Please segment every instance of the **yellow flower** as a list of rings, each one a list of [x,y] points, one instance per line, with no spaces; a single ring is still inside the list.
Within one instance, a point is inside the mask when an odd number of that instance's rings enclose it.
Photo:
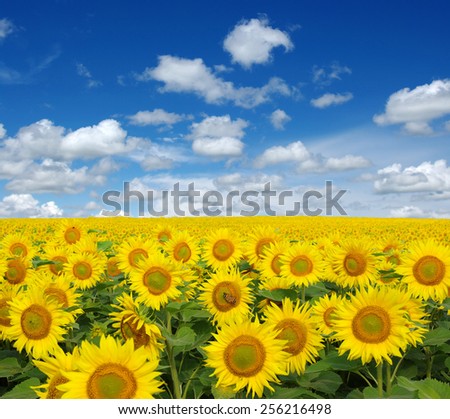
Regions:
[[[64,272],[68,280],[74,284],[76,288],[83,290],[94,287],[100,280],[100,275],[103,273],[104,259],[97,254],[85,253],[75,253],[68,256],[68,263],[64,266]]]
[[[407,284],[409,290],[413,296],[422,298],[426,300],[430,298],[436,301],[440,302],[447,298],[448,290],[450,286],[450,249],[447,247],[429,240],[427,241],[419,241],[409,247],[410,253],[404,256],[402,265],[396,268],[397,272],[403,276],[402,282]]]
[[[408,342],[407,338],[410,331],[405,315],[407,311],[403,308],[405,302],[403,293],[393,288],[384,287],[380,289],[374,288],[364,289],[356,292],[349,301],[345,301],[336,311],[334,322],[334,327],[337,339],[342,340],[339,350],[340,356],[349,351],[348,359],[361,358],[363,365],[374,359],[377,364],[385,360],[392,365],[391,356],[401,356],[401,351],[405,349]]]
[[[242,250],[239,238],[236,234],[232,234],[228,229],[220,228],[207,235],[208,236],[204,245],[204,257],[207,263],[216,270],[221,269],[228,269],[239,262],[242,256]]]
[[[280,257],[281,267],[281,276],[282,276],[292,281],[292,283],[298,286],[307,286],[318,282],[323,274],[324,266],[321,254],[318,251],[314,246],[307,243],[297,243],[292,246]]]
[[[130,273],[131,290],[138,292],[137,302],[141,302],[148,306],[157,310],[166,305],[169,301],[177,298],[181,295],[181,291],[177,288],[182,284],[182,273],[170,260],[160,253],[156,253],[147,259],[142,260],[138,265],[139,266]]]
[[[48,377],[45,383],[39,386],[32,387],[40,399],[61,399],[63,393],[58,386],[68,382],[68,379],[64,376],[62,372],[69,372],[74,370],[75,361],[79,354],[76,347],[73,354],[69,353],[65,354],[59,346],[54,352],[53,355],[44,355],[41,360],[34,360],[33,362],[39,370],[45,374]]]
[[[253,322],[247,321],[225,325],[214,336],[215,340],[204,348],[207,355],[206,365],[214,369],[214,374],[218,379],[216,388],[233,386],[236,392],[247,387],[247,394],[252,393],[252,397],[261,397],[265,388],[274,391],[271,382],[279,383],[278,375],[286,375],[288,353],[282,350],[287,342],[277,339],[278,332],[268,325],[261,324],[257,319]]]
[[[147,307],[143,308],[128,294],[123,294],[117,298],[118,305],[113,304],[112,307],[116,310],[109,314],[115,322],[111,325],[118,330],[119,335],[125,340],[129,339],[133,339],[135,349],[143,346],[148,351],[150,360],[159,359],[159,354],[163,346],[161,342],[162,336],[158,326],[149,320],[147,314]]]
[[[3,252],[7,253],[10,257],[25,258],[31,259],[35,255],[36,251],[33,248],[32,243],[29,238],[22,234],[8,234],[1,242],[0,246]]]
[[[160,373],[155,371],[158,364],[156,360],[148,361],[147,352],[143,347],[134,350],[133,340],[127,340],[123,345],[110,336],[101,336],[99,346],[83,340],[80,348],[79,356],[75,361],[76,371],[61,372],[69,381],[58,386],[63,393],[61,398],[76,399],[150,399],[160,392],[161,383],[158,379]]]
[[[337,308],[341,306],[343,298],[338,296],[334,293],[332,294],[327,294],[322,297],[315,302],[312,308],[311,316],[315,323],[319,331],[328,338],[332,338],[329,340],[334,340],[334,323],[335,315]]]
[[[253,299],[251,295],[249,286],[250,279],[242,276],[236,269],[229,272],[222,270],[212,275],[210,279],[202,284],[202,292],[198,299],[205,304],[209,312],[214,316],[214,320],[220,325],[228,323],[242,321],[248,318],[250,313],[250,305]]]
[[[116,256],[115,256],[118,262],[117,264],[120,270],[126,273],[130,273],[137,268],[139,262],[146,259],[153,254],[160,253],[156,246],[147,240],[141,239],[137,237],[130,237],[119,246]]]
[[[281,308],[273,304],[265,309],[265,323],[273,327],[278,333],[277,338],[288,342],[284,349],[290,356],[288,359],[288,372],[295,372],[300,375],[304,372],[307,363],[314,363],[319,351],[323,346],[319,332],[315,329],[314,324],[310,317],[310,308],[308,303],[301,306],[299,301],[294,305],[289,298],[283,299]]]
[[[289,248],[289,244],[284,241],[279,241],[275,243],[272,243],[265,247],[258,268],[260,269],[262,277],[270,279],[276,276],[280,276],[281,272],[281,265],[282,267],[281,257],[286,253]]]
[[[164,249],[172,260],[177,263],[188,265],[196,263],[199,257],[199,250],[195,240],[191,236],[188,232],[180,232],[172,235],[172,238],[165,242]]]
[[[270,245],[274,245],[277,241],[278,238],[276,233],[270,227],[264,226],[258,226],[253,228],[253,229],[248,236],[246,245],[245,250],[245,254],[250,264],[257,265],[261,260],[263,256],[265,251],[268,250]]]
[[[67,328],[74,320],[73,315],[61,309],[61,305],[45,296],[43,292],[35,287],[29,287],[26,292],[13,299],[8,303],[11,326],[5,330],[7,338],[14,341],[14,346],[19,351],[25,348],[26,352],[30,354],[35,358],[40,358],[50,353],[54,353],[58,346],[58,342],[62,341]]]

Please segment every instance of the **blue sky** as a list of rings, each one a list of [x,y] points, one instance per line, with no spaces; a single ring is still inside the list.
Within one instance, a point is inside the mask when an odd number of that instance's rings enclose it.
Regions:
[[[325,195],[325,181],[333,181],[333,191],[346,190],[339,203],[350,216],[407,217],[450,217],[450,169],[449,165],[450,105],[449,5],[447,1],[245,1],[93,1],[47,0],[35,4],[22,0],[4,2],[0,9],[0,217],[96,216],[103,210],[114,210],[101,201],[105,191],[123,191],[124,181],[140,192],[154,191],[155,207],[161,204],[161,190],[171,191],[178,181],[182,189],[192,182],[202,195],[193,202],[201,211],[204,193],[215,189],[225,196],[230,191],[261,191],[268,181],[276,192],[292,191],[294,197],[272,207],[281,215],[311,189]],[[324,201],[311,199],[312,208],[324,208]],[[247,208],[241,201],[233,204],[234,213]],[[137,202],[133,202],[131,214],[137,215]]]

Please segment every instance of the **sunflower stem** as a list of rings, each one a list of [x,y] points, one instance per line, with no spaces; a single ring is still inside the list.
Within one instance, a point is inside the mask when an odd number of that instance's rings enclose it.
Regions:
[[[301,288],[301,300],[302,304],[305,304],[306,300],[306,286],[303,284]]]
[[[392,386],[391,370],[391,366],[390,364],[386,364],[386,394],[389,398],[390,394],[391,396]]]
[[[166,350],[168,358],[173,385],[173,397],[176,399],[182,399],[181,387],[181,383],[180,382],[176,365],[174,353],[172,345],[166,340]],[[172,334],[171,317],[170,312],[167,312],[167,325],[166,325],[168,333]]]
[[[378,394],[379,398],[383,398],[383,364],[381,361],[377,366],[377,382]]]

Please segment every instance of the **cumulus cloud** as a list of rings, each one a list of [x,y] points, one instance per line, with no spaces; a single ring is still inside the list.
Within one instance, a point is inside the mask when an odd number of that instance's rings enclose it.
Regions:
[[[193,151],[197,154],[219,160],[237,157],[242,155],[244,144],[241,140],[245,134],[244,129],[249,125],[246,121],[239,118],[233,121],[229,115],[222,116],[212,116],[204,118],[201,122],[191,124],[191,132],[187,138],[193,140],[192,147]]]
[[[291,120],[291,117],[284,111],[285,110],[277,109],[270,115],[270,119],[271,123],[275,129],[279,130],[283,130],[284,129],[284,125]]]
[[[277,47],[284,47],[285,51],[289,51],[293,48],[293,44],[288,34],[280,30],[270,27],[267,18],[246,20],[239,22],[225,39],[223,46],[226,51],[230,53],[233,62],[238,63],[245,68],[249,68],[254,64],[263,64],[272,60],[272,50]]]
[[[156,126],[160,125],[164,125],[171,126],[177,123],[187,119],[192,119],[191,115],[180,114],[169,112],[159,108],[152,111],[140,111],[135,114],[127,117],[132,125],[144,126],[151,125]]]
[[[0,217],[42,217],[46,218],[51,217],[61,217],[63,214],[63,210],[58,207],[54,201],[49,201],[43,204],[39,204],[39,201],[34,198],[31,194],[12,194],[4,197],[0,202]]]
[[[450,114],[450,79],[445,79],[441,80],[436,80],[431,83],[418,86],[413,89],[405,88],[393,93],[389,98],[386,104],[384,113],[374,116],[373,121],[379,125],[385,125],[402,124],[406,132],[417,135],[429,135],[433,133],[433,130],[429,124],[434,120]]]
[[[350,101],[353,97],[352,93],[339,94],[327,93],[317,98],[310,101],[313,106],[317,108],[322,109],[335,105],[340,105]]]
[[[429,162],[424,162],[417,166],[410,166],[403,169],[401,164],[396,163],[377,171],[378,178],[374,182],[375,191],[379,193],[393,193],[416,192],[425,192],[450,191],[450,170],[445,160],[438,160],[433,163]]]
[[[263,168],[269,166],[285,164],[294,164],[297,172],[314,172],[341,171],[357,169],[367,167],[371,164],[369,160],[361,156],[347,155],[340,157],[331,157],[327,158],[319,154],[315,154],[310,152],[301,141],[297,141],[284,146],[274,146],[267,149],[260,155],[256,157],[253,163],[255,168]]]
[[[2,18],[4,19],[0,19],[0,42],[6,38],[9,35],[14,32],[15,28],[14,24],[8,19],[6,18]]]
[[[294,90],[285,83],[282,79],[274,77],[269,80],[267,84],[261,87],[235,87],[233,83],[225,80],[215,74],[200,58],[192,59],[181,58],[169,55],[159,56],[159,61],[157,66],[153,68],[148,68],[142,73],[135,76],[137,80],[142,81],[155,80],[164,83],[159,92],[193,93],[204,99],[207,103],[216,104],[220,104],[227,101],[231,101],[236,105],[245,108],[252,108],[269,101],[274,94],[289,96],[294,94]]]
[[[0,139],[2,139],[6,136],[6,132],[7,132],[2,123],[0,123]]]

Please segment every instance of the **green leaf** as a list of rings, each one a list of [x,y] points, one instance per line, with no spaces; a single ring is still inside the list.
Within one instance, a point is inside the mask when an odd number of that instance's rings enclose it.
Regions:
[[[360,361],[355,360],[349,361],[345,355],[340,356],[337,351],[333,351],[328,354],[322,359],[318,361],[314,364],[310,365],[306,368],[306,372],[311,373],[315,372],[328,371],[349,371],[358,369],[361,365]]]
[[[288,298],[294,301],[298,298],[297,293],[295,290],[291,289],[277,289],[272,291],[266,290],[260,290],[259,293],[262,297],[267,298],[271,300],[279,302],[283,300],[284,298]]]
[[[420,399],[450,399],[450,385],[446,383],[441,382],[435,379],[429,379],[429,378],[419,381],[408,380],[404,377],[398,377],[398,385],[410,391],[418,391],[418,395]]]
[[[450,370],[450,357],[447,357],[445,361],[445,366],[448,367],[446,368]]]
[[[233,387],[222,387],[224,386],[218,387],[214,386],[210,389],[215,399],[232,399],[236,397],[236,393],[233,389]]]
[[[373,387],[367,387],[363,389],[363,393],[364,399],[375,399],[379,398],[378,391],[378,389]]]
[[[438,328],[431,330],[426,334],[425,339],[423,343],[424,346],[438,346],[445,343],[450,340],[450,330],[442,327],[438,327]]]
[[[288,399],[311,398],[317,398],[318,396],[314,393],[305,388],[299,387],[291,388],[287,388],[279,386],[273,386],[275,391],[268,393],[268,397],[276,399]]]
[[[342,378],[337,373],[330,371],[324,371],[316,373],[306,373],[301,377],[300,381],[300,385],[305,388],[311,389],[328,395],[330,394],[334,394],[342,384]]]
[[[417,398],[417,392],[415,391],[411,391],[405,388],[398,385],[394,385],[393,387],[392,385],[392,390],[390,395],[389,398],[394,399],[412,399]]]
[[[17,385],[10,391],[4,394],[0,399],[34,399],[38,398],[34,390],[29,387],[41,385],[38,378],[33,377],[24,381]]]
[[[19,361],[15,358],[10,357],[5,359],[0,360],[0,378],[7,378],[20,373],[22,372],[22,368],[18,362]]]
[[[108,240],[109,241],[101,241],[97,242],[97,251],[101,252],[105,252],[108,250],[110,250],[113,245],[113,242]]]
[[[191,328],[187,326],[182,326],[177,331],[174,336],[165,336],[169,344],[174,347],[183,347],[191,345],[195,342],[196,336],[195,332]]]

